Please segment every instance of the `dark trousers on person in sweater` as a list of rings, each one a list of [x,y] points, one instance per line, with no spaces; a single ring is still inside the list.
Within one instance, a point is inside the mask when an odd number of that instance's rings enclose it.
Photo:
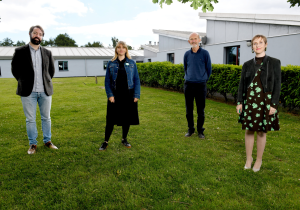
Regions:
[[[198,117],[197,118],[197,129],[198,133],[204,134],[203,133],[205,129],[203,127],[205,116],[204,111],[205,107],[205,103],[207,92],[206,83],[185,83],[184,86],[185,101],[186,109],[186,117],[188,124],[189,132],[193,133],[195,132],[194,123],[194,118],[193,114],[194,106],[194,98],[196,102],[196,104]]]

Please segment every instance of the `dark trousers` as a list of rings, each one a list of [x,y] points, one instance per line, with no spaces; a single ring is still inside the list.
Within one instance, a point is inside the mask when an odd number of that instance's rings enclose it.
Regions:
[[[185,101],[186,109],[186,116],[188,124],[189,132],[193,132],[195,131],[194,124],[194,118],[193,114],[194,104],[194,100],[195,98],[197,109],[197,115],[198,113],[197,122],[197,129],[198,133],[203,133],[205,129],[203,127],[205,116],[204,111],[205,107],[205,103],[207,92],[206,83],[199,83],[201,84],[195,83],[185,83],[184,86]]]
[[[114,124],[107,124],[105,130],[105,141],[108,142],[114,128]],[[123,125],[122,128],[122,135],[123,139],[126,139],[130,128],[130,125]]]

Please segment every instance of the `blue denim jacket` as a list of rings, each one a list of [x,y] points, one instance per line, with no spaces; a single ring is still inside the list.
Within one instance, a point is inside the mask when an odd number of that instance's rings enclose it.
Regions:
[[[124,66],[127,74],[128,84],[128,89],[134,89],[134,98],[136,98],[140,99],[140,81],[137,69],[137,67],[134,61],[126,57],[125,59],[126,59]],[[112,90],[116,90],[116,81],[118,73],[119,64],[117,60],[116,58],[116,60],[108,62],[106,71],[105,82],[105,87],[106,93],[108,98],[114,96]]]

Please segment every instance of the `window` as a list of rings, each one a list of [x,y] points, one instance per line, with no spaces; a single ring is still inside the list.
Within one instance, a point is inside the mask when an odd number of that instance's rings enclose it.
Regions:
[[[106,70],[107,69],[107,65],[109,61],[103,61],[103,70]]]
[[[233,46],[231,47],[226,47],[226,64],[228,64],[239,65],[240,63],[240,46]]]
[[[168,53],[167,56],[167,60],[172,63],[174,64],[174,53]]]
[[[58,61],[59,71],[68,71],[68,61]]]
[[[151,59],[148,59],[148,62],[151,62]]]

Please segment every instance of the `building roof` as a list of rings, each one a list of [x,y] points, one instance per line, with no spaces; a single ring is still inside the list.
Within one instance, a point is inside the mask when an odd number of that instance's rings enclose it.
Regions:
[[[81,59],[90,58],[111,57],[115,56],[114,55],[114,49],[112,48],[89,47],[44,47],[47,49],[51,51],[54,58],[61,58],[59,57],[68,58],[83,58]],[[0,59],[11,59],[14,53],[16,47],[14,46],[0,46]],[[129,54],[133,57],[137,57],[144,56],[144,54],[143,50],[129,50]]]
[[[159,52],[159,45],[141,45],[143,49],[144,48],[145,49],[156,53]]]
[[[188,40],[191,33],[194,33],[191,31],[181,31],[169,30],[153,29],[153,31],[156,35],[157,34],[169,37],[174,38],[185,40]],[[202,37],[206,36],[206,33],[200,32],[195,32],[198,33],[200,37]]]
[[[201,12],[198,14],[200,19],[213,20],[229,21],[242,22],[257,23],[272,24],[287,25],[300,26],[300,15],[296,15],[276,14],[257,14],[237,13],[201,13]]]

